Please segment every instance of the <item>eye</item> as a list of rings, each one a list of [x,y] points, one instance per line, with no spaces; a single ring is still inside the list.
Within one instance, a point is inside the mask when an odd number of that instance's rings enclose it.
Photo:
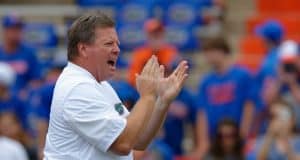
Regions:
[[[112,46],[113,44],[113,42],[106,42],[105,45],[108,46]]]

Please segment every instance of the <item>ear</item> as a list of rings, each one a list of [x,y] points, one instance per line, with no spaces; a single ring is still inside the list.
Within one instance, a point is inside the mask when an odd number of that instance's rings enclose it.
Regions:
[[[82,43],[78,43],[77,46],[79,56],[81,56],[85,58],[87,58],[87,48],[86,44]]]

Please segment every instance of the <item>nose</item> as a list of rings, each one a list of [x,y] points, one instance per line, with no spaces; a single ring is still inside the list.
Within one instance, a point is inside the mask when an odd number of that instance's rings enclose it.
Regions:
[[[112,51],[115,55],[118,55],[120,53],[120,49],[118,44],[117,44],[115,45],[114,46],[114,47]]]

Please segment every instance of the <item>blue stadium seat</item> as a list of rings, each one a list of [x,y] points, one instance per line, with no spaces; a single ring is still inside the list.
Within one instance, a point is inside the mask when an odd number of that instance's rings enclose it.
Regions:
[[[27,23],[24,29],[24,42],[35,47],[42,48],[52,48],[56,47],[58,43],[58,39],[55,27],[53,24],[47,23]]]
[[[195,49],[197,41],[196,43],[196,39],[197,40],[194,32],[194,28],[192,27],[184,27],[180,25],[173,24],[169,24],[167,25],[166,26],[166,34],[168,42],[175,45],[177,47],[182,51],[187,51]]]
[[[118,25],[117,28],[119,36],[120,42],[121,42],[121,46],[120,46],[122,50],[131,50],[138,46],[139,46],[145,43],[146,38],[143,30],[143,26],[139,25],[135,25],[126,24],[122,25]]]
[[[153,3],[148,2],[144,2],[140,0],[129,0],[128,2],[123,5],[119,7],[118,6],[117,17],[117,22],[121,24],[141,25],[149,18],[153,15]]]
[[[212,0],[184,0],[186,1],[178,0],[166,0],[164,1],[158,2],[158,6],[160,7],[163,12],[163,20],[167,23],[174,23],[178,25],[189,26],[196,25],[200,25],[201,23],[201,12],[203,8],[206,8],[212,6]]]
[[[164,17],[166,22],[169,23],[174,23],[178,25],[190,26],[195,24],[199,13],[198,12],[197,6],[191,3],[182,2],[178,2],[176,3],[170,4],[165,12]]]

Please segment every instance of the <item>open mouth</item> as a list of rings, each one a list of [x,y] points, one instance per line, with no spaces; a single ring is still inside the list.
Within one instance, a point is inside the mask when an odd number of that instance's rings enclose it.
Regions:
[[[108,60],[107,63],[108,64],[111,66],[115,66],[115,61],[111,60]]]

